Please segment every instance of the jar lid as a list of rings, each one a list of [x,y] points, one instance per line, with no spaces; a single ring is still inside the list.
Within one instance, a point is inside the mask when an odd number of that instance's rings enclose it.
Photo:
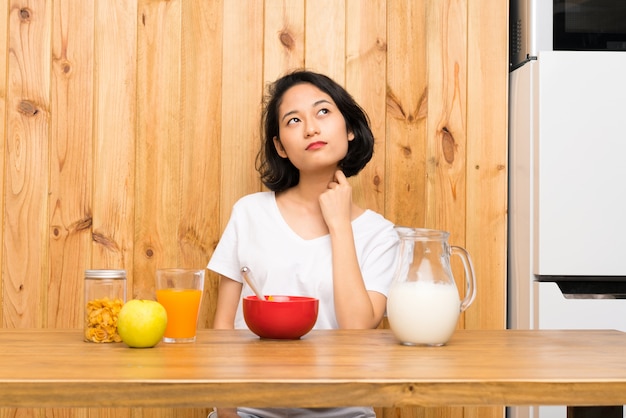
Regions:
[[[126,279],[126,270],[115,270],[99,269],[94,270],[85,270],[85,278],[88,279]]]

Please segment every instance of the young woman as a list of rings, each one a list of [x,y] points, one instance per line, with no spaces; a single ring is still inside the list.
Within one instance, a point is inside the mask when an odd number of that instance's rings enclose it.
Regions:
[[[246,328],[241,306],[241,297],[254,294],[243,281],[239,270],[244,266],[249,267],[264,294],[276,294],[312,296],[319,299],[319,313],[315,329],[361,329],[378,327],[383,317],[397,251],[398,239],[393,224],[375,212],[358,207],[352,200],[352,189],[346,178],[357,174],[369,161],[373,155],[374,140],[367,115],[344,88],[326,76],[308,71],[297,71],[285,75],[270,86],[263,113],[263,144],[257,160],[257,168],[263,182],[270,191],[246,195],[234,205],[230,220],[207,267],[221,275],[214,327],[218,329]],[[235,410],[218,410],[219,417],[375,417],[372,407],[320,409],[255,409],[242,407]]]

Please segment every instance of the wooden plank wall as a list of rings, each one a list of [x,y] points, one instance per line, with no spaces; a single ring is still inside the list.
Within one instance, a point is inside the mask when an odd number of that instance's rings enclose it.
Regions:
[[[505,324],[507,137],[507,0],[128,0],[6,0],[0,9],[0,147],[4,158],[0,162],[1,247],[0,322],[4,328],[81,327],[83,271],[89,268],[123,268],[129,272],[129,296],[151,299],[155,269],[168,266],[205,267],[237,197],[263,189],[253,168],[259,141],[259,112],[265,84],[289,69],[303,66],[328,74],[346,87],[369,113],[377,140],[375,155],[368,167],[352,181],[357,203],[382,213],[397,224],[450,230],[452,244],[466,247],[473,256],[478,282],[478,296],[458,325],[469,328],[503,328]],[[0,409],[0,417],[170,417],[205,417],[207,410],[136,410],[120,409],[28,410]],[[383,417],[503,417],[502,408],[378,409]],[[202,327],[211,327],[218,278],[209,274],[203,302]],[[463,280],[460,265],[454,265],[457,281]]]

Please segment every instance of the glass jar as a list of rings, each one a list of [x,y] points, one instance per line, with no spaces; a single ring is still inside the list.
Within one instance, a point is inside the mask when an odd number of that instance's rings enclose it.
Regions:
[[[85,270],[85,306],[84,341],[99,343],[122,342],[117,332],[117,320],[119,312],[126,301],[126,270]]]

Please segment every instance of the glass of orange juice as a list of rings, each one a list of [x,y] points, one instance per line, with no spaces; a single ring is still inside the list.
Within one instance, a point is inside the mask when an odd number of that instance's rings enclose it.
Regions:
[[[156,270],[156,297],[158,302],[163,305],[167,313],[167,325],[163,339],[164,343],[182,343],[195,342],[198,315],[204,286],[205,270],[176,268]]]

